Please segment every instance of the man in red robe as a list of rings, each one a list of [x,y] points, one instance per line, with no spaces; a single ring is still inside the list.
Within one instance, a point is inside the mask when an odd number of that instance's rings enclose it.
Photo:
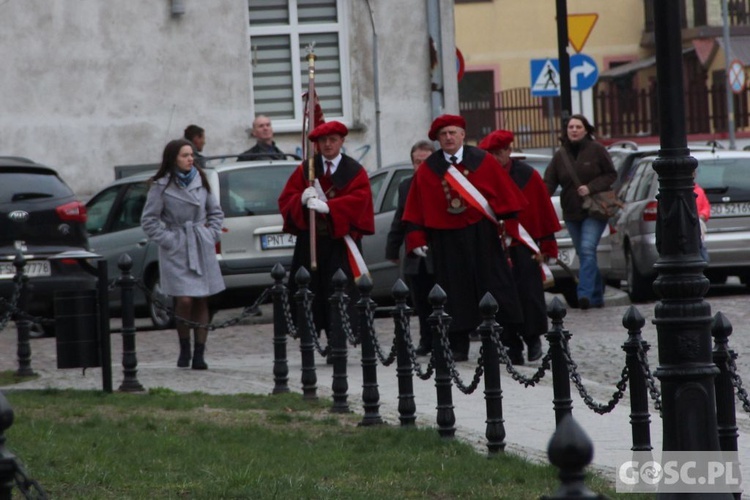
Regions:
[[[523,161],[511,158],[511,145],[514,139],[513,133],[506,130],[497,130],[487,135],[477,146],[487,151],[500,163],[523,193],[529,204],[518,216],[518,223],[526,232],[531,241],[514,238],[510,243],[509,251],[513,265],[513,273],[524,316],[524,323],[521,330],[517,332],[506,331],[503,341],[508,347],[512,359],[523,359],[523,343],[519,337],[526,343],[528,360],[535,361],[542,356],[541,336],[548,331],[548,325],[541,264],[558,255],[558,248],[554,233],[562,229],[541,175],[532,167]]]
[[[308,166],[305,161],[290,176],[278,200],[280,211],[284,219],[284,231],[297,236],[289,280],[289,289],[293,294],[297,288],[295,274],[303,265],[311,274],[310,290],[314,293],[313,315],[318,335],[322,329],[330,332],[328,299],[334,291],[332,279],[338,269],[342,269],[347,275],[348,285],[345,291],[350,297],[350,312],[353,326],[357,324],[353,312],[358,293],[354,283],[356,269],[352,269],[350,262],[352,251],[346,244],[345,237],[349,236],[361,253],[361,237],[374,233],[374,215],[371,189],[367,172],[357,161],[341,152],[345,137],[348,133],[346,126],[336,120],[318,125],[307,137],[316,144],[318,153],[314,156],[315,182],[308,179]],[[317,270],[311,271],[309,214],[311,210],[315,212]]]
[[[506,328],[522,323],[523,318],[518,297],[502,239],[504,220],[514,218],[526,205],[526,200],[508,174],[494,158],[481,149],[463,144],[466,124],[462,117],[455,115],[442,115],[434,120],[428,135],[431,140],[438,140],[441,148],[430,156],[415,172],[407,199],[402,220],[407,224],[406,251],[417,255],[426,254],[426,246],[432,251],[436,282],[447,294],[446,312],[451,316],[449,336],[454,360],[468,360],[469,336],[481,323],[479,304],[485,293],[490,292],[499,304],[497,321]],[[515,226],[511,224],[506,228],[513,231]]]

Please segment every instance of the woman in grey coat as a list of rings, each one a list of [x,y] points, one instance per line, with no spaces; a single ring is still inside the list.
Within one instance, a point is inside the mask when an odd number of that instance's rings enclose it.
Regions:
[[[175,313],[180,346],[180,353],[177,363],[177,367],[188,367],[191,361],[190,342],[190,325],[182,319],[203,325],[209,323],[208,297],[222,291],[225,287],[215,252],[215,244],[219,242],[224,215],[215,196],[211,192],[206,176],[202,169],[194,165],[193,147],[189,141],[181,139],[169,142],[164,149],[161,167],[150,181],[150,187],[141,220],[142,227],[147,236],[159,245],[159,267],[162,290],[175,298]],[[205,326],[195,327],[192,369],[207,369],[204,354],[208,331]]]

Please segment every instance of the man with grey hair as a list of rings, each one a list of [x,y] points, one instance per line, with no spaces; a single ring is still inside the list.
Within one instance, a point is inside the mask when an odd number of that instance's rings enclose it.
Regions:
[[[259,115],[254,119],[252,127],[251,135],[257,139],[256,145],[244,152],[238,157],[238,161],[267,160],[284,159],[285,155],[275,144],[273,137],[274,134],[270,117],[263,115]]]

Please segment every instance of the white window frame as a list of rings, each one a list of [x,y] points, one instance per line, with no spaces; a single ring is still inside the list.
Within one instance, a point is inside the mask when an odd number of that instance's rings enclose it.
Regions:
[[[276,132],[301,132],[304,109],[301,95],[308,90],[306,85],[303,89],[301,73],[303,69],[307,72],[307,65],[302,63],[302,55],[299,43],[299,36],[321,32],[329,33],[334,32],[338,33],[341,94],[343,116],[332,115],[323,110],[326,121],[337,120],[342,122],[348,126],[352,126],[351,84],[349,62],[349,43],[347,25],[346,21],[349,17],[348,2],[344,0],[336,0],[336,5],[338,17],[337,22],[320,24],[297,24],[297,0],[288,0],[290,24],[254,27],[248,22],[248,35],[250,43],[251,52],[247,57],[252,58],[252,36],[290,35],[290,40],[293,94],[298,97],[294,100],[294,119],[273,118],[273,127]],[[250,90],[253,100],[251,104],[254,112],[255,106],[255,100],[252,64],[251,60],[250,71]]]

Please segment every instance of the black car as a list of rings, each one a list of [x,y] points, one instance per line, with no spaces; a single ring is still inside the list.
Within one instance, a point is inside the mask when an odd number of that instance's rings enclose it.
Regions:
[[[56,292],[95,288],[95,278],[84,270],[77,259],[49,259],[64,252],[79,252],[89,250],[86,228],[86,209],[70,188],[52,168],[38,164],[26,158],[0,156],[0,296],[9,301],[15,286],[13,280],[15,269],[13,262],[18,252],[22,253],[26,260],[25,273],[29,278],[30,295],[27,312],[37,317],[52,319],[54,315],[54,297]],[[50,321],[36,325],[48,335],[54,334],[54,324]]]

